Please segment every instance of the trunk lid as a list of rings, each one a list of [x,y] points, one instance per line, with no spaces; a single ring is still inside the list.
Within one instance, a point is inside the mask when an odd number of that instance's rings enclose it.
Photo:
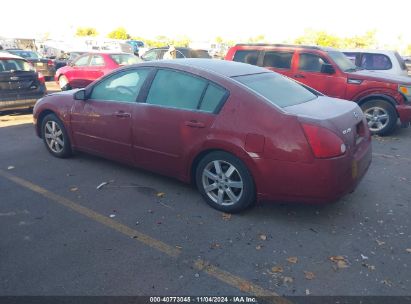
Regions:
[[[369,132],[364,115],[360,107],[354,102],[324,96],[320,96],[313,100],[300,104],[284,108],[283,110],[290,114],[293,114],[299,117],[300,121],[317,125],[319,125],[332,131],[341,138],[348,147],[356,147],[364,139],[369,136]]]

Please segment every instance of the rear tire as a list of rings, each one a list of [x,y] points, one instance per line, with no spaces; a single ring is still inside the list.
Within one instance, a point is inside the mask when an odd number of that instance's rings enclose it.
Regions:
[[[64,125],[60,119],[54,114],[48,114],[43,120],[41,124],[41,134],[46,147],[49,152],[54,156],[60,158],[66,158],[72,155],[71,143],[66,131]]]
[[[246,209],[252,205],[255,201],[256,193],[253,179],[247,168],[241,160],[231,154],[221,151],[216,151],[208,154],[200,161],[196,169],[196,184],[199,191],[210,206],[218,210],[229,213],[235,213]]]
[[[388,102],[384,100],[371,100],[361,105],[361,109],[362,109],[365,115],[367,120],[368,126],[372,134],[383,136],[388,135],[393,132],[397,124],[398,117],[395,108]]]
[[[61,90],[63,91],[67,90],[71,90],[71,87],[68,80],[66,76],[62,75],[59,78],[59,85]]]

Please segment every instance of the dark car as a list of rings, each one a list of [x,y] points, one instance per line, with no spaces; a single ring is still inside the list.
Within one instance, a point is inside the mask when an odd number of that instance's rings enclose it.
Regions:
[[[41,57],[38,53],[35,52],[30,50],[14,49],[7,49],[7,53],[8,52],[14,55],[19,56],[25,59],[32,64],[35,69],[39,72],[41,72],[44,77],[49,78],[53,78],[55,74],[56,69],[55,68],[53,60],[46,58]]]
[[[411,121],[411,77],[405,76],[393,75],[360,69],[341,52],[332,48],[312,46],[275,44],[239,44],[229,49],[225,59],[239,62],[243,62],[263,67],[282,74],[315,89],[328,96],[354,101],[359,104],[366,116],[370,130],[375,134],[383,136],[391,133],[397,126],[398,119],[404,128],[409,126]]]
[[[46,89],[43,76],[34,70],[30,63],[20,57],[4,52],[0,52],[0,111],[7,110],[33,107],[37,100],[45,95]]]
[[[56,157],[67,157],[74,151],[84,151],[174,177],[185,182],[195,182],[201,194],[212,207],[227,212],[235,212],[245,209],[257,200],[268,200],[324,203],[333,201],[347,193],[353,191],[366,172],[371,162],[371,138],[364,115],[358,105],[354,103],[324,96],[316,91],[269,70],[247,64],[218,60],[196,59],[175,60],[149,62],[120,68],[92,83],[86,88],[48,95],[36,104],[33,114],[37,135],[43,138],[47,150]]]
[[[182,58],[207,58],[207,59],[211,58],[211,57],[207,50],[195,49],[183,47],[176,47],[176,57],[177,59]],[[163,59],[164,55],[168,50],[170,48],[166,47],[162,47],[164,48],[154,48],[147,51],[141,58],[145,61],[159,60]]]
[[[70,64],[72,62],[78,57],[88,52],[84,51],[72,51],[74,52],[63,53],[60,57],[55,59],[54,62],[55,67],[56,71],[60,68]]]

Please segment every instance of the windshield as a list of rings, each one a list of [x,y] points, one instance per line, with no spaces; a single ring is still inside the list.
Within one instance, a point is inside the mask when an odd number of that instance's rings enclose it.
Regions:
[[[345,55],[341,52],[337,51],[328,51],[328,54],[338,66],[342,71],[347,72],[354,71],[358,69],[354,63]]]
[[[128,54],[113,54],[109,56],[119,65],[129,65],[139,63],[143,61],[138,57],[134,55]]]
[[[27,62],[23,60],[17,59],[0,59],[0,72],[22,71],[32,71],[34,70],[32,66]]]
[[[282,108],[307,102],[316,98],[316,95],[298,83],[277,73],[264,73],[258,74],[232,77],[236,80],[245,85],[252,90],[263,96],[272,103]]]
[[[13,50],[9,50],[9,52],[17,56],[24,57],[22,58],[29,59],[38,59],[40,58],[37,53],[36,53],[32,51],[27,51]]]

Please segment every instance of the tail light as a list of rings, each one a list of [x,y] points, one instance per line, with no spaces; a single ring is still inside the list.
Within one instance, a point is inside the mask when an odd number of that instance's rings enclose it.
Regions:
[[[54,64],[52,60],[48,60],[47,65],[49,66],[53,66]]]
[[[45,78],[43,74],[39,72],[38,73],[38,77],[39,81],[43,84],[45,84]]]
[[[307,139],[316,158],[329,158],[336,157],[342,155],[346,152],[346,146],[340,137],[333,132],[323,127],[309,124],[304,124],[303,122],[302,126]]]

